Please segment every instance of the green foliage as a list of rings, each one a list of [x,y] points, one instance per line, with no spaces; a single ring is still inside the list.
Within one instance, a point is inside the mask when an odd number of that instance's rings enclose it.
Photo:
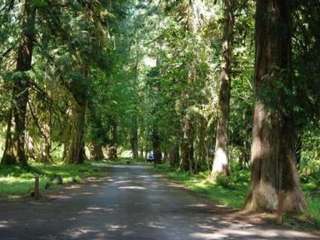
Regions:
[[[48,6],[48,0],[32,0],[33,3],[36,8],[39,8]]]
[[[306,196],[308,208],[306,216],[311,218],[314,219],[314,223],[316,228],[319,228],[320,226],[320,193],[318,192],[316,193],[307,193],[307,198]]]
[[[226,189],[234,189],[234,185],[233,187],[231,180],[228,176],[221,175],[218,175],[215,180],[215,183],[220,186]]]
[[[307,128],[306,128],[303,135],[301,136],[302,142],[301,156],[300,169],[301,173],[305,176],[314,175],[314,178],[320,179],[320,175],[315,175],[320,172],[320,152],[318,147],[320,143],[320,132],[319,128],[316,128],[311,126]]]

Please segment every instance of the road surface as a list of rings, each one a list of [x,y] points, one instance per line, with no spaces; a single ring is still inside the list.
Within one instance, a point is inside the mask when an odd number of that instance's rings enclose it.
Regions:
[[[281,239],[296,239],[303,240],[320,238],[312,234],[290,230],[267,224],[254,224],[246,221],[228,218],[228,210],[220,208],[193,194],[171,184],[160,176],[141,166],[116,166],[108,168],[106,177],[98,182],[92,181],[88,184],[65,187],[60,193],[52,194],[45,199],[37,202],[33,201],[22,202],[0,202],[0,240],[86,240],[187,240],[232,239],[255,240],[270,239],[274,240]]]

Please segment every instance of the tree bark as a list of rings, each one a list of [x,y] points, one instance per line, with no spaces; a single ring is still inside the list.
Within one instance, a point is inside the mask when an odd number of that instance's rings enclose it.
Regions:
[[[136,159],[139,157],[138,140],[138,130],[137,121],[135,117],[134,121],[131,131],[131,137],[130,142],[131,144],[132,156],[135,160]]]
[[[228,125],[229,119],[230,99],[231,77],[232,44],[233,40],[234,15],[233,10],[233,1],[229,0],[224,0],[224,28],[222,50],[222,55],[223,57],[221,65],[220,81],[218,105],[218,120],[216,133],[216,137],[215,154],[211,173],[212,177],[214,177],[222,174],[227,176],[229,173],[228,146]]]
[[[179,146],[178,144],[174,144],[171,148],[169,152],[169,162],[170,166],[176,168],[174,167],[178,167],[179,163],[180,156],[179,153]]]
[[[87,127],[88,125],[88,132],[90,144],[90,160],[98,161],[104,159],[103,146],[106,144],[107,140],[107,135],[106,130],[103,126],[102,121],[100,117],[97,113],[97,107],[91,99],[92,98],[88,98],[88,116],[87,118],[88,122]]]
[[[52,109],[49,109],[49,111],[48,116],[46,116],[42,117],[43,122],[42,127],[36,113],[35,111],[34,113],[34,109],[31,103],[31,102],[28,103],[30,115],[32,116],[34,123],[37,127],[43,139],[43,143],[42,141],[38,141],[36,142],[40,142],[40,153],[38,154],[34,154],[34,150],[31,149],[34,149],[29,146],[33,142],[30,135],[28,136],[30,139],[28,144],[28,140],[27,142],[27,147],[29,158],[31,153],[33,155],[35,159],[40,159],[40,161],[44,163],[48,163],[51,162],[51,134],[52,118],[51,113]]]
[[[181,151],[180,168],[186,171],[193,172],[194,158],[193,137],[193,129],[191,117],[187,114],[184,118],[182,122],[183,123],[182,130],[183,138],[182,136]]]
[[[16,70],[17,74],[14,80],[12,95],[12,104],[8,119],[5,148],[1,163],[4,164],[14,164],[19,163],[23,165],[27,165],[27,157],[25,151],[25,136],[26,122],[27,104],[29,96],[28,89],[29,91],[29,80],[25,73],[31,69],[34,36],[35,20],[36,11],[31,0],[26,0],[23,7],[22,28],[21,42],[18,50]]]
[[[82,64],[81,68],[82,72],[82,78],[77,79],[72,81],[70,89],[72,96],[71,104],[70,125],[70,132],[66,155],[66,159],[67,163],[72,164],[80,164],[84,162],[87,158],[85,154],[85,147],[84,138],[86,114],[88,95],[88,87],[87,83],[89,76],[89,68],[86,64]]]
[[[41,145],[41,161],[44,163],[48,163],[52,161],[51,156],[51,113],[49,113],[49,117],[48,122],[44,124],[42,132],[43,132],[44,141]]]
[[[205,118],[201,118],[199,119],[198,134],[198,142],[197,146],[198,150],[197,171],[203,170],[207,170],[211,168],[211,166],[208,166],[207,163],[207,153],[206,144],[207,126],[207,122]]]
[[[96,161],[103,160],[105,158],[103,153],[102,146],[102,145],[96,142],[92,142],[91,145],[92,145],[90,151],[91,149],[90,154],[90,159]]]
[[[144,149],[143,144],[140,144],[139,158],[140,157],[142,160],[144,157]]]
[[[152,132],[152,144],[154,156],[154,163],[157,164],[161,163],[162,158],[161,145],[161,141],[158,129],[155,126]]]
[[[286,104],[285,97],[286,89],[290,89],[290,62],[291,48],[290,17],[289,0],[278,0],[270,1],[258,0],[256,7],[256,53],[255,80],[256,102],[254,111],[253,140],[251,148],[252,173],[251,180],[251,190],[248,196],[246,204],[247,210],[256,211],[270,211],[277,210],[281,201],[282,211],[302,212],[305,208],[305,200],[299,186],[299,180],[296,165],[294,146],[295,138],[295,132],[292,113]]]
[[[80,164],[84,162],[86,158],[85,154],[84,145],[84,138],[85,118],[86,106],[86,102],[80,102],[74,101],[72,105],[70,120],[71,124],[70,125],[70,135],[69,146],[67,147],[66,160],[69,164]]]
[[[110,145],[108,149],[108,159],[113,160],[117,159],[118,157],[117,144],[118,146],[118,125],[116,121],[116,120],[111,119],[110,123],[111,127],[111,136]]]
[[[114,120],[112,120],[111,125],[111,144],[109,144],[113,147],[117,148],[118,142],[118,125],[116,121]]]

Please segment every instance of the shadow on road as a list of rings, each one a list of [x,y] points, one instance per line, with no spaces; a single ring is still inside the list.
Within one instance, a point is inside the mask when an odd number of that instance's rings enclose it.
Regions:
[[[163,180],[159,175],[151,173],[146,167],[136,166],[116,166],[108,168],[106,177],[98,180],[92,179],[86,185],[74,185],[66,187],[58,193],[49,195],[47,199],[37,202],[0,202],[0,239],[10,240],[63,239],[113,240],[124,239],[150,240],[155,239],[183,240],[194,239],[202,240],[217,239],[226,239],[230,240],[241,239],[245,240],[276,239],[299,239],[303,240],[320,239],[320,237],[307,233],[286,229],[266,223],[258,222],[254,219],[240,218],[233,217],[233,212],[228,209],[214,205]]]

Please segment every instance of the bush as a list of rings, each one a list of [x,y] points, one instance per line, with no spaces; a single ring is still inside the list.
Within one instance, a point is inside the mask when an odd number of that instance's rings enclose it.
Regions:
[[[235,189],[235,184],[234,184],[229,176],[219,175],[218,175],[215,180],[216,184],[224,188],[229,189]]]

